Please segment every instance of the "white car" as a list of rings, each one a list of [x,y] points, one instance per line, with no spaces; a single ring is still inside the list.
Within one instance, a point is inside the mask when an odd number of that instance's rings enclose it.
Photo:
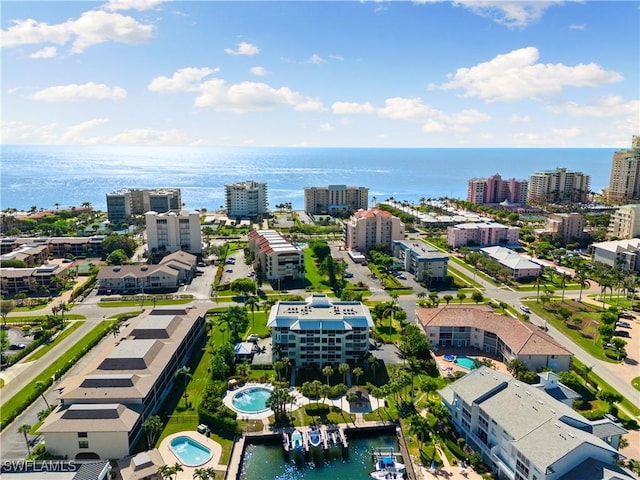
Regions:
[[[521,304],[520,308],[523,312],[528,313],[530,313],[530,311],[529,307],[522,305]]]

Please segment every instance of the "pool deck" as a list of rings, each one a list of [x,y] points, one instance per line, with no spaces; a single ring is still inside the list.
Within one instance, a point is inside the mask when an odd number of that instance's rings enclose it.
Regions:
[[[222,449],[220,445],[206,436],[195,431],[183,431],[167,436],[161,443],[158,449],[166,465],[174,465],[176,462],[182,464],[183,470],[177,474],[176,480],[193,480],[194,476],[194,472],[196,468],[204,468],[211,467],[220,472],[226,472],[228,466],[219,464],[222,453]],[[189,467],[183,464],[171,450],[169,446],[171,441],[177,437],[187,437],[195,441],[209,449],[212,454],[211,459],[204,464],[194,467]]]
[[[432,352],[432,356],[436,362],[443,377],[452,376],[457,370],[468,374],[469,370],[454,362],[445,360],[443,356],[450,355],[457,357],[466,357],[479,360],[488,359],[492,361],[495,369],[505,373],[509,373],[503,362],[496,360],[498,359],[479,350],[471,348],[451,347],[439,347],[436,351]]]

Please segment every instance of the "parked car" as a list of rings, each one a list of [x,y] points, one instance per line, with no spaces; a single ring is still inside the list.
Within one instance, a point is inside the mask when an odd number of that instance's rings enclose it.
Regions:
[[[203,262],[198,262],[197,265],[199,267],[206,267],[206,264]]]
[[[528,313],[530,313],[530,308],[526,306],[522,305],[521,304],[520,308],[523,312]]]
[[[617,321],[615,325],[617,327],[627,328],[631,328],[631,327],[630,323],[623,321]]]
[[[623,337],[630,337],[630,335],[628,331],[624,330],[617,330],[614,332],[614,336]]]
[[[344,278],[353,278],[354,274],[350,272],[344,272],[343,277]]]
[[[619,313],[618,317],[621,318],[629,319],[633,319],[635,318],[632,314],[625,312],[621,312],[623,313]]]
[[[226,269],[225,272],[228,273],[233,273],[233,270],[231,269]]]
[[[26,346],[24,343],[12,343],[10,346],[10,350],[21,350],[27,347]]]

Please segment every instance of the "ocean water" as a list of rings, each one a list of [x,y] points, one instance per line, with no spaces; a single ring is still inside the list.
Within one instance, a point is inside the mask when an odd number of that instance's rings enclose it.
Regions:
[[[536,171],[564,167],[591,175],[591,190],[598,191],[608,185],[613,149],[518,149],[314,148],[255,148],[169,147],[15,146],[1,146],[0,169],[0,208],[28,209],[32,206],[51,210],[56,203],[64,207],[90,202],[96,209],[106,210],[106,193],[125,188],[181,187],[185,208],[215,210],[224,205],[224,185],[240,181],[253,180],[267,183],[270,209],[280,203],[291,202],[294,209],[302,209],[304,204],[303,187],[342,184],[368,187],[370,202],[373,196],[379,201],[392,197],[398,200],[416,202],[421,198],[466,198],[467,183],[470,178],[489,176],[498,173],[504,178],[526,179]]]

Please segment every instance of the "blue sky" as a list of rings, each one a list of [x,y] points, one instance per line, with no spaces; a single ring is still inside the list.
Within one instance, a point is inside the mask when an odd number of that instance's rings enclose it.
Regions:
[[[640,2],[484,1],[291,1],[287,2],[118,0],[104,2],[12,1],[2,1],[2,144],[402,147],[628,147],[633,134],[640,134]]]

